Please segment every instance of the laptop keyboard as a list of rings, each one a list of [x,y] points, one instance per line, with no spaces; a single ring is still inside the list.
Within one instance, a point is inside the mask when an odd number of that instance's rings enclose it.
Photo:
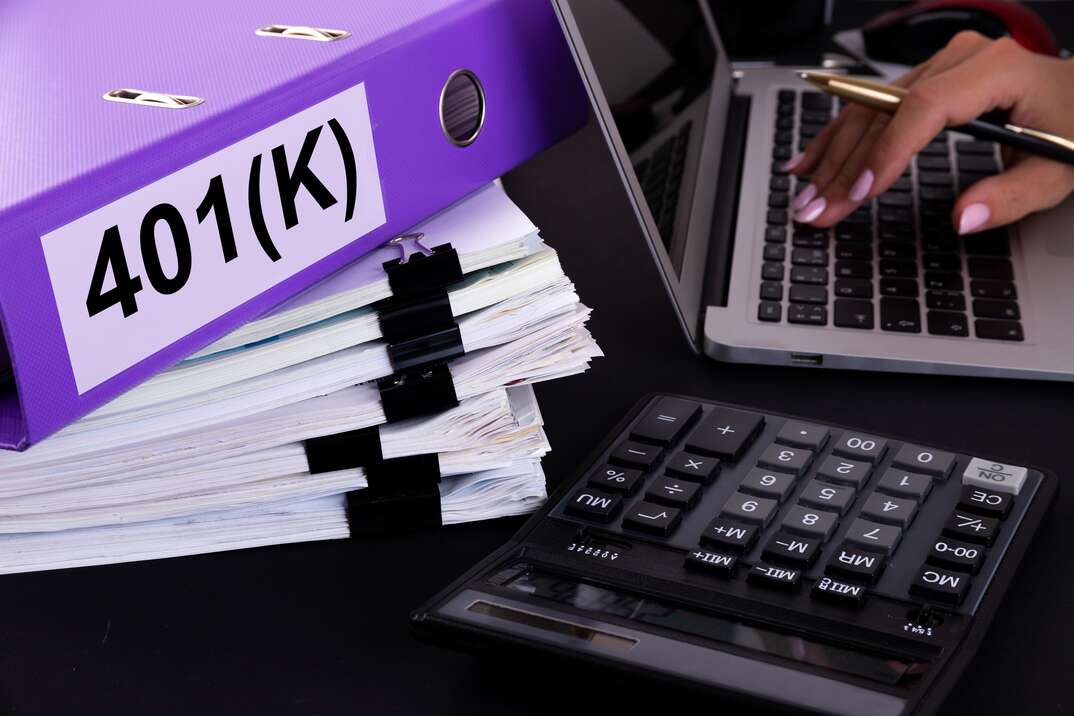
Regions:
[[[687,121],[677,132],[660,144],[650,156],[634,165],[635,174],[644,192],[646,200],[665,246],[670,250],[671,239],[673,235],[680,191],[692,124]]]
[[[957,192],[1000,170],[994,143],[958,139],[944,131],[920,152],[912,164],[888,191],[863,205],[830,230],[793,222],[790,202],[810,181],[809,177],[792,177],[781,165],[819,133],[832,117],[833,99],[823,93],[779,90],[762,265],[758,319],[762,321],[908,333],[1014,341],[1024,341],[1007,231],[999,228],[961,239],[949,220]]]

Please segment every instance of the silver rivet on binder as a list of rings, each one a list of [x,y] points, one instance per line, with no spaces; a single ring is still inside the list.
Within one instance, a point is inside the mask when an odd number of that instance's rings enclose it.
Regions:
[[[414,232],[397,236],[388,241],[387,245],[398,247],[401,253],[400,264],[406,264],[411,255],[418,253],[428,256],[432,254],[432,251],[421,243],[425,235],[421,232]]]
[[[201,97],[187,96],[123,88],[112,90],[103,95],[103,99],[110,101],[135,104],[144,106],[161,107],[173,109],[181,109],[195,106],[205,102]]]
[[[466,147],[474,142],[482,129],[485,117],[486,106],[484,90],[476,75],[469,70],[461,69],[452,73],[447,80],[441,92],[439,106],[441,127],[448,140],[459,147]]]
[[[344,30],[320,28],[305,26],[298,26],[275,24],[259,28],[255,33],[260,36],[285,37],[289,38],[328,42],[346,38],[350,36],[349,32]]]

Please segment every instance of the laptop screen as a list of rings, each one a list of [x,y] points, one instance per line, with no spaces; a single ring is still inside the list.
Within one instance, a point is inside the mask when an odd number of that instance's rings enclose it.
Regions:
[[[700,151],[717,55],[716,48],[697,0],[583,0],[569,3],[622,142],[675,272],[681,273],[692,182],[684,181],[687,168],[696,166],[696,154]]]

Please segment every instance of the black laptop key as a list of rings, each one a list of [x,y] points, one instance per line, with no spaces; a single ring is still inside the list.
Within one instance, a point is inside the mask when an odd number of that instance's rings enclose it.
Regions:
[[[569,500],[564,509],[569,513],[600,522],[610,522],[615,518],[622,506],[622,498],[617,495],[588,487],[583,487],[575,492]]]
[[[923,185],[919,187],[918,194],[919,198],[924,201],[953,201],[955,196],[953,190],[949,186],[933,186]]]
[[[975,255],[1005,257],[1010,256],[1010,241],[1005,229],[995,229],[967,236],[963,243],[964,251],[969,255]]]
[[[801,107],[805,110],[826,110],[830,112],[832,104],[831,96],[823,93],[814,91],[806,91],[801,94],[800,99]]]
[[[662,451],[659,447],[628,440],[619,444],[610,455],[610,461],[616,464],[639,468],[647,471],[651,469],[660,457]]]
[[[963,573],[952,572],[939,567],[927,566],[921,570],[911,586],[910,591],[914,594],[928,599],[957,605],[963,601],[968,590],[970,581],[969,576]]]
[[[705,550],[694,550],[687,555],[685,566],[690,569],[718,574],[724,576],[729,576],[733,574],[737,559],[735,555],[713,552]]]
[[[790,176],[775,176],[770,178],[769,187],[771,191],[789,192],[791,185]]]
[[[1009,300],[975,298],[972,303],[974,315],[981,318],[995,318],[1015,320],[1020,319],[1020,311],[1017,303]]]
[[[782,304],[777,300],[763,300],[759,303],[758,310],[758,320],[765,322],[778,322],[782,320]]]
[[[960,155],[964,154],[983,155],[991,157],[994,156],[995,145],[991,142],[976,140],[960,140],[955,143],[955,150]]]
[[[794,248],[791,254],[791,262],[796,265],[815,266],[827,266],[829,260],[828,251],[821,249]]]
[[[799,129],[799,133],[801,137],[809,139],[813,138],[823,130],[825,125],[816,123],[803,123]]]
[[[915,240],[914,227],[908,225],[880,223],[877,226],[877,236],[881,241],[911,243]],[[871,231],[869,237],[871,240]]]
[[[588,485],[611,492],[626,494],[633,494],[641,484],[643,474],[641,470],[605,464],[592,473],[588,480]]]
[[[795,123],[794,116],[779,116],[775,125],[777,130],[793,130]]]
[[[914,219],[912,211],[908,209],[896,208],[885,208],[881,207],[877,215],[878,221],[890,224],[897,224],[909,226],[913,225]]]
[[[790,146],[777,144],[773,148],[772,155],[773,159],[785,161],[791,158],[793,151]]]
[[[970,281],[970,291],[973,296],[979,298],[1004,299],[1013,299],[1017,298],[1017,292],[1014,284],[1009,281],[975,279]]]
[[[975,333],[978,338],[1012,341],[1024,341],[1024,333],[1021,324],[1015,321],[984,319],[977,319],[974,324],[975,328]]]
[[[950,162],[947,156],[926,155],[917,157],[917,166],[920,171],[949,171],[951,167]]]
[[[962,293],[958,292],[930,290],[926,292],[926,308],[944,311],[966,311],[966,303],[965,298]]]
[[[958,254],[950,253],[925,253],[922,258],[922,263],[925,270],[930,271],[956,272],[961,270],[961,260]]]
[[[999,528],[1000,520],[961,510],[956,510],[947,521],[943,530],[946,535],[970,542],[989,545],[995,540]]]
[[[762,282],[760,289],[760,296],[762,300],[775,301],[781,300],[783,295],[783,287],[782,283],[765,281],[767,282]]]
[[[782,226],[767,226],[765,230],[765,241],[771,243],[785,243],[786,239],[786,228]]]
[[[929,310],[926,315],[927,327],[930,334],[946,336],[965,337],[969,335],[968,321],[966,315],[961,312],[934,310]]]
[[[722,467],[719,458],[710,457],[684,451],[680,451],[669,459],[665,469],[667,473],[706,485],[712,482],[719,473]]]
[[[822,305],[790,303],[788,306],[787,317],[788,322],[795,324],[818,325],[826,325],[828,316],[826,307]]]
[[[759,563],[750,568],[748,575],[748,580],[753,583],[779,588],[788,589],[793,588],[797,583],[801,575],[800,569],[770,565]]]
[[[799,231],[795,231],[792,243],[795,248],[812,249],[826,249],[829,242],[827,234],[812,234]]]
[[[681,519],[681,511],[675,508],[644,501],[638,501],[624,513],[623,526],[662,536],[668,536],[676,529]]]
[[[793,104],[797,96],[797,91],[790,89],[782,89],[777,92],[777,99],[780,104]]]
[[[781,244],[771,243],[765,245],[763,251],[763,257],[765,261],[783,262],[786,257],[786,247]]]
[[[826,287],[813,285],[801,284],[795,284],[790,287],[789,294],[789,300],[793,303],[805,303],[826,305],[828,302],[828,291]]]
[[[811,565],[818,555],[824,543],[819,539],[799,536],[780,530],[773,535],[766,544],[762,554],[762,559],[774,562],[788,562],[805,567]]]
[[[870,278],[873,274],[873,264],[867,261],[841,260],[835,262],[835,275],[839,278]]]
[[[936,565],[953,571],[977,574],[985,555],[985,549],[979,545],[965,542],[941,536],[934,541],[926,559],[929,564]]]
[[[920,155],[929,156],[942,156],[947,157],[949,152],[947,141],[941,140],[934,140],[918,151]]]
[[[933,290],[963,291],[963,280],[961,274],[957,273],[940,271],[926,271],[924,278],[925,289]]]
[[[864,298],[868,299],[873,297],[873,285],[872,281],[865,279],[836,279],[834,287],[835,295],[840,297],[857,298]]]
[[[994,157],[990,156],[964,155],[958,156],[958,167],[961,172],[977,172],[987,174],[993,174],[999,171],[999,167]]]
[[[729,458],[735,461],[743,450],[750,445],[764,423],[764,417],[758,414],[729,408],[717,407],[706,414],[702,421],[687,438],[686,445],[689,450],[705,454]]]
[[[917,333],[921,332],[920,307],[919,303],[916,299],[902,298],[893,298],[885,295],[880,302],[880,324],[882,329],[887,331]]]
[[[862,224],[855,224],[842,222],[835,227],[835,235],[838,241],[852,242],[856,241],[867,242],[871,241],[873,236],[872,227]]]
[[[789,220],[789,214],[787,210],[783,209],[769,209],[766,218],[768,224],[781,226],[787,224]]]
[[[674,397],[666,396],[658,399],[650,408],[642,419],[631,429],[631,437],[636,440],[668,446],[677,441],[701,411],[701,406],[698,402]]]
[[[844,543],[832,556],[826,567],[826,572],[848,576],[856,580],[871,584],[876,581],[884,567],[884,555],[858,547],[850,543]]]
[[[777,145],[791,146],[794,140],[794,136],[793,132],[784,130],[785,131],[778,131],[775,133],[773,141]],[[789,181],[788,181],[782,190],[789,190]]]
[[[782,263],[772,262],[765,262],[762,266],[761,278],[766,281],[782,281],[784,274],[784,267]]]
[[[960,247],[959,241],[954,237],[945,232],[934,232],[930,231],[923,234],[921,243],[923,250],[927,252],[944,253],[954,254],[958,252]]]
[[[881,259],[896,259],[903,260],[916,258],[916,250],[913,244],[902,242],[885,241],[878,244],[878,254]]]
[[[872,259],[872,246],[866,243],[839,242],[835,250],[835,256],[837,260],[859,260],[868,261]]]
[[[912,196],[906,193],[889,191],[879,195],[877,198],[877,205],[884,207],[897,207],[902,208],[911,207],[913,204]]]
[[[750,548],[757,536],[759,530],[756,526],[748,525],[720,517],[712,521],[706,529],[701,538],[702,543],[708,545],[743,553]]]
[[[901,278],[892,278],[886,277],[880,279],[880,284],[879,288],[880,294],[884,296],[907,297],[916,297],[920,293],[917,279]]]
[[[769,208],[778,209],[785,209],[789,206],[790,200],[789,194],[785,192],[771,192],[769,195],[768,204]]]
[[[912,181],[910,177],[902,176],[895,181],[888,190],[890,192],[902,192],[904,193],[912,191]]]
[[[870,300],[839,298],[834,301],[834,326],[869,330],[874,328],[874,312],[873,305]]]
[[[933,186],[950,187],[953,180],[951,173],[946,171],[918,171],[918,184],[924,186]]]
[[[889,277],[903,277],[916,278],[918,271],[918,267],[916,261],[911,260],[889,259],[882,259],[879,263],[879,275]]]
[[[792,283],[814,284],[819,285],[826,285],[829,280],[829,276],[827,268],[806,266],[792,266],[790,273],[790,279]]]
[[[992,174],[974,172],[962,171],[958,176],[960,189],[964,191],[978,182],[988,178]]]

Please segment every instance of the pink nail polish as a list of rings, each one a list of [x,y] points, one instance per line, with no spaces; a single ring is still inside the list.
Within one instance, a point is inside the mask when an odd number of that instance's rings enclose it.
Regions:
[[[797,210],[801,209],[805,206],[816,196],[818,189],[814,184],[810,183],[796,196],[791,204],[792,209]]]
[[[808,223],[814,220],[826,209],[827,201],[822,197],[813,200],[802,209],[797,212],[794,218],[798,223]]]
[[[865,169],[852,185],[849,195],[850,199],[855,202],[860,202],[867,196],[873,184],[875,177],[874,173],[869,169]]]
[[[959,218],[958,234],[965,234],[973,231],[983,226],[988,220],[990,216],[990,210],[986,204],[978,202],[968,205],[962,212]]]
[[[791,171],[803,161],[805,157],[804,153],[798,153],[792,157],[783,164],[783,169],[786,171]]]

